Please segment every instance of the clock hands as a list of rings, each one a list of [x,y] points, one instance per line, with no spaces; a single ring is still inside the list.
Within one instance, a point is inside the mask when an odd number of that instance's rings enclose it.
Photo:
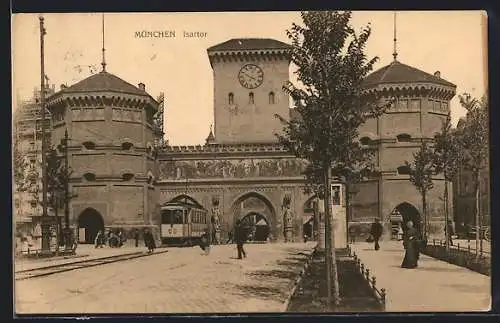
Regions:
[[[254,80],[258,80],[254,77],[253,77],[246,73],[242,73],[242,75],[246,76]]]

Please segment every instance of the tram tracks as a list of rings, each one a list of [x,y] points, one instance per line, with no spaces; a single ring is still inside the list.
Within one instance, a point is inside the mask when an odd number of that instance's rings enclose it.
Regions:
[[[148,256],[156,255],[166,253],[168,250],[157,250],[155,253],[140,252],[129,254],[116,255],[100,258],[83,260],[79,261],[60,264],[46,266],[37,268],[22,270],[15,272],[15,280],[17,281],[41,277],[71,271],[88,268],[111,263],[130,260]]]

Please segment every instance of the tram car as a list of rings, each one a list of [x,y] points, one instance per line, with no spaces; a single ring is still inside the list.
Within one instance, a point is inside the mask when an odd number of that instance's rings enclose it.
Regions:
[[[209,216],[207,210],[199,206],[184,202],[168,202],[162,206],[160,210],[161,214],[161,237],[163,245],[178,246],[190,246],[198,244],[205,229],[209,229]]]

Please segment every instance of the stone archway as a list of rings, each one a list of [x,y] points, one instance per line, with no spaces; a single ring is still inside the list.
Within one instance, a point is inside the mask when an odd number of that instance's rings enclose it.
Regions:
[[[417,208],[411,204],[406,202],[403,202],[394,208],[392,215],[399,215],[403,230],[404,231],[407,229],[405,224],[409,221],[413,222],[414,226],[418,232],[422,233],[422,218]]]
[[[276,212],[271,202],[264,196],[255,192],[250,192],[240,196],[233,202],[231,210],[233,217],[233,225],[238,220],[242,220],[250,215],[259,215],[259,221],[263,219],[269,228],[269,237],[273,242],[279,235],[276,229]]]
[[[86,243],[93,244],[99,230],[104,231],[104,222],[102,217],[100,213],[96,210],[92,208],[86,208],[80,215],[78,218],[79,238],[79,243]]]
[[[251,212],[241,218],[241,225],[249,229],[249,241],[260,242],[267,242],[271,229],[268,219],[263,215],[259,213],[255,212]]]

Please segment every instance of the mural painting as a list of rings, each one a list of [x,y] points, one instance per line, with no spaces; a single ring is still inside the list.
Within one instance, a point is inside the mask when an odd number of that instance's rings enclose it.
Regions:
[[[179,180],[187,178],[199,178],[203,179],[218,178],[233,178],[256,177],[274,177],[301,176],[308,162],[293,158],[282,159],[238,159],[216,160],[193,160],[165,161],[161,162],[159,169],[160,173],[160,179],[167,180]]]

